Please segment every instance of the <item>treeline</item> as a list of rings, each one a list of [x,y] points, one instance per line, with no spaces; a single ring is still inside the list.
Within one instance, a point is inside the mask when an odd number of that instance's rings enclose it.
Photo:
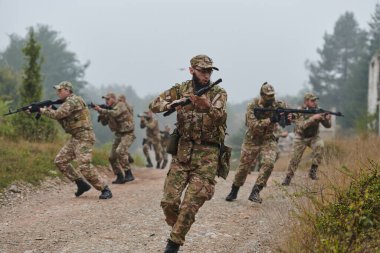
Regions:
[[[372,57],[379,52],[380,46],[380,5],[376,4],[374,13],[368,23],[369,29],[361,29],[352,12],[347,12],[340,16],[336,22],[332,34],[325,33],[323,38],[324,44],[322,47],[317,49],[320,59],[315,62],[307,62],[306,66],[309,71],[309,82],[312,88],[322,99],[323,105],[327,107],[336,107],[346,115],[338,119],[339,125],[345,130],[354,130],[357,132],[367,131],[368,123],[373,121],[373,115],[368,115],[367,110],[368,84],[369,64]]]

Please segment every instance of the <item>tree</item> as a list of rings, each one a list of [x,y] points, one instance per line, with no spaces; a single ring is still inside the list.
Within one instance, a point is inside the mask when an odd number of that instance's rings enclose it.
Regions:
[[[379,51],[380,47],[380,5],[378,2],[375,7],[375,11],[369,23],[370,30],[369,31],[369,52],[370,56],[372,56],[377,52]]]
[[[367,58],[368,52],[367,33],[359,28],[358,24],[355,19],[353,13],[347,12],[339,18],[335,24],[334,30],[333,34],[325,34],[323,48],[318,50],[321,59],[317,62],[308,65],[310,73],[309,78],[310,83],[313,89],[319,96],[323,105],[329,108],[334,107],[343,112],[346,117],[341,117],[337,120],[344,129],[355,127],[355,122],[365,110],[366,104],[366,95],[368,83],[366,75],[363,75],[363,67],[365,64],[368,72],[368,63]]]
[[[376,4],[374,13],[369,23],[368,42],[365,46],[364,49],[357,62],[353,65],[351,73],[347,81],[346,91],[344,93],[344,102],[343,107],[345,111],[345,117],[340,120],[346,127],[355,128],[357,131],[362,132],[364,128],[362,126],[374,119],[372,115],[368,115],[367,110],[368,83],[369,63],[374,54],[379,53],[380,45],[380,5]]]
[[[347,103],[346,99],[354,100],[362,104],[363,98],[361,97],[367,88],[366,84],[362,83],[356,87],[356,82],[349,85],[350,80],[354,75],[354,71],[357,67],[358,62],[365,57],[367,49],[367,36],[366,32],[360,29],[357,22],[354,17],[353,13],[347,12],[336,21],[333,34],[324,34],[324,44],[322,49],[316,50],[320,56],[320,60],[315,63],[309,63],[308,68],[310,72],[309,79],[311,85],[313,89],[321,98],[323,105],[329,108],[336,107],[344,112],[350,110],[344,106],[352,107]],[[350,128],[354,124],[350,122]],[[342,124],[343,128],[348,126]],[[357,91],[357,94],[352,92]]]
[[[43,88],[42,87],[42,78],[40,73],[41,71],[42,59],[40,54],[41,46],[36,42],[33,28],[29,28],[28,39],[25,47],[22,50],[27,62],[24,66],[23,70],[22,85],[19,89],[21,100],[20,106],[28,105],[33,102],[41,100]],[[19,113],[14,118],[14,123],[17,134],[30,141],[47,141],[45,140],[53,141],[57,134],[57,132],[51,119],[41,118],[37,121],[34,117],[34,115],[28,115],[24,113]]]
[[[42,83],[44,88],[43,97],[46,98],[51,98],[55,96],[55,92],[52,86],[62,81],[67,80],[73,83],[77,93],[88,83],[84,79],[85,71],[89,65],[89,62],[81,64],[75,53],[68,50],[66,40],[60,37],[58,32],[50,29],[48,25],[38,25],[35,29],[35,39],[41,46],[41,54],[44,60],[41,72],[44,78]],[[24,63],[24,58],[21,50],[25,46],[26,38],[23,38],[13,33],[10,37],[10,44],[0,56],[0,65],[5,65],[10,67],[16,71],[21,71]]]

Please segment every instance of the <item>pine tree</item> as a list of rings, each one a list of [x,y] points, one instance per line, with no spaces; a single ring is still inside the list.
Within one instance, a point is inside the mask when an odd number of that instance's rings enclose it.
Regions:
[[[36,101],[40,101],[42,97],[42,78],[40,73],[41,71],[42,59],[40,55],[41,46],[36,42],[33,28],[29,28],[28,39],[26,44],[22,51],[26,58],[26,63],[23,68],[22,84],[19,90],[21,98],[21,102],[20,106],[24,106]],[[30,141],[53,141],[57,134],[54,124],[51,120],[45,118],[35,119],[34,115],[29,115],[25,113],[18,113],[14,119],[14,123],[17,134]]]
[[[369,64],[373,56],[377,53],[379,53],[380,45],[380,4],[376,4],[374,13],[369,23],[368,40],[360,57],[360,58],[352,68],[351,74],[347,82],[346,91],[344,94],[344,103],[343,107],[345,111],[345,118],[341,120],[345,126],[353,128],[360,132],[364,131],[363,126],[369,125],[369,123],[373,121],[373,115],[368,115],[367,110],[368,84]]]
[[[369,31],[369,52],[372,57],[376,52],[378,52],[380,48],[380,5],[378,2],[375,7],[375,11],[373,15],[372,14],[372,19],[369,23],[370,30]]]
[[[333,34],[325,34],[324,39],[324,45],[322,49],[318,49],[318,53],[320,56],[320,60],[316,63],[311,63],[309,66],[310,73],[309,78],[314,91],[318,93],[323,98],[323,102],[328,106],[340,106],[340,93],[346,82],[350,74],[351,68],[357,61],[365,47],[366,37],[365,32],[360,29],[357,22],[354,17],[353,13],[347,12],[338,19],[335,25]]]
[[[321,98],[321,105],[328,108],[335,107],[346,114],[346,111],[352,108],[346,101],[348,99],[356,99],[360,103],[363,97],[357,98],[357,95],[362,95],[366,88],[364,83],[353,87],[354,84],[349,84],[354,74],[354,69],[357,69],[358,62],[366,55],[367,49],[367,36],[366,32],[360,29],[353,13],[347,12],[336,21],[333,34],[325,34],[323,48],[317,50],[320,57],[319,61],[308,65],[310,73],[309,78],[310,83],[313,89]],[[354,124],[351,117],[347,123],[347,116],[344,119],[340,118],[338,122],[345,128],[351,128]],[[356,90],[358,92],[356,95],[352,92]]]

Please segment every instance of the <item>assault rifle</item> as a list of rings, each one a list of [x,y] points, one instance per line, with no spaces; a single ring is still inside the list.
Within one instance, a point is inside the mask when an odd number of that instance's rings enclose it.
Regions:
[[[109,110],[113,110],[113,109],[112,107],[105,104],[99,104],[98,106],[103,109]],[[96,105],[92,102],[91,102],[86,105],[90,108],[94,108],[95,106]]]
[[[296,113],[307,114],[325,114],[325,115],[329,114],[337,116],[345,116],[340,112],[333,112],[325,110],[320,108],[312,109],[297,109],[279,108],[275,109],[271,108],[254,108],[254,113],[256,117],[260,118],[261,114],[265,113],[266,112],[273,112],[273,118],[274,122],[279,122],[280,126],[285,127],[286,125],[290,125],[291,123],[288,118],[289,113],[290,114]]]
[[[191,102],[190,98],[186,98],[186,100],[180,102],[174,103],[171,105],[171,109],[170,109],[163,114],[165,117],[170,115],[171,114],[176,111],[176,107],[181,106],[185,106],[191,104]],[[218,79],[218,80],[202,88],[194,93],[194,95],[199,96],[201,96],[206,93],[210,90],[216,85],[217,85],[222,82],[222,79]]]
[[[53,101],[51,100],[47,100],[38,102],[34,102],[30,104],[17,109],[14,111],[13,112],[10,108],[8,113],[4,114],[4,116],[7,116],[13,114],[18,113],[22,111],[28,111],[31,113],[37,113],[35,117],[38,120],[41,116],[40,112],[40,108],[53,106],[52,107],[52,109],[56,110],[57,108],[55,105],[61,104],[65,101],[58,99]]]

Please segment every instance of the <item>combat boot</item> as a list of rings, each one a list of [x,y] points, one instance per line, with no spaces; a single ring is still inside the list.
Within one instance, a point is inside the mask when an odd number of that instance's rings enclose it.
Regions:
[[[263,188],[264,187],[255,184],[250,195],[248,199],[251,201],[258,203],[262,203],[262,198],[260,196],[260,192]]]
[[[146,167],[150,168],[154,166],[153,165],[151,161],[150,157],[147,157],[147,163]]]
[[[238,192],[240,187],[238,187],[233,184],[232,183],[231,191],[228,196],[227,196],[225,200],[228,201],[232,201],[236,199],[237,197]]]
[[[289,186],[291,181],[292,177],[291,178],[288,174],[282,183],[283,186]]]
[[[112,184],[122,184],[126,183],[126,180],[122,173],[121,172],[116,175],[117,176],[116,180],[112,181]]]
[[[104,186],[106,187],[101,191],[101,196],[100,194],[99,199],[108,199],[112,198],[112,193],[108,186]]]
[[[178,244],[170,240],[169,239],[165,249],[164,253],[177,253],[179,251],[180,245],[181,244]]]
[[[160,162],[157,162],[156,167],[156,169],[160,169]]]
[[[165,169],[166,166],[168,162],[169,161],[165,159],[163,162],[163,165],[162,163],[161,169]]]
[[[132,173],[131,169],[127,170],[125,170],[125,178],[126,182],[129,182],[134,180],[135,179]]]
[[[77,192],[75,192],[75,196],[78,197],[84,193],[85,192],[91,189],[91,186],[81,178],[80,178],[76,180],[75,181],[76,185],[77,183]]]
[[[316,173],[317,173],[318,165],[315,165],[313,164],[310,169],[309,173],[309,177],[313,180],[317,180],[318,179]]]

